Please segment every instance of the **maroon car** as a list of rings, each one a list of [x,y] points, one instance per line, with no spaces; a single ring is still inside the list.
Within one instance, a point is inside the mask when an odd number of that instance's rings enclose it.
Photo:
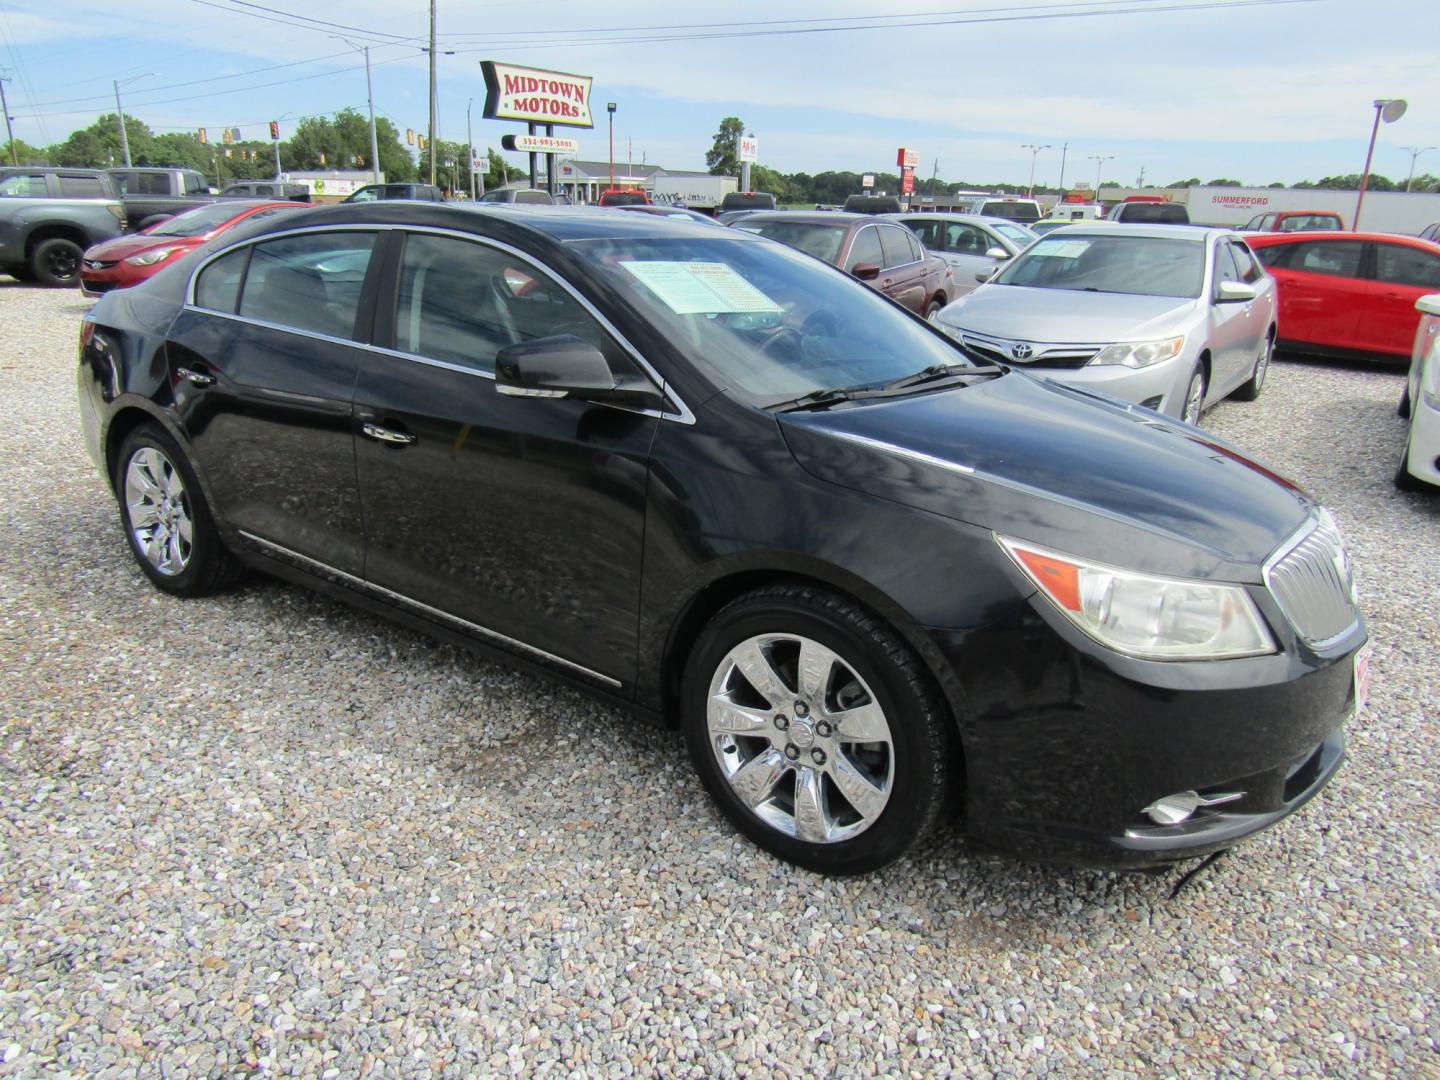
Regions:
[[[912,231],[896,223],[880,221],[868,214],[825,212],[813,213],[776,212],[750,214],[736,221],[731,227],[774,239],[841,268],[932,322],[938,313],[954,296],[953,274],[946,263],[927,252]]]

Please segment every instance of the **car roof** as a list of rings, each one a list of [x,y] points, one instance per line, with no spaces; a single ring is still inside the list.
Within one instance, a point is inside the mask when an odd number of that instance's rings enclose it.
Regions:
[[[856,222],[872,222],[882,219],[885,215],[878,215],[839,211],[788,211],[758,212],[747,216],[744,220],[749,223],[776,221],[794,221],[808,223],[834,225],[846,225]]]
[[[672,238],[685,234],[713,240],[723,235],[709,222],[689,222],[637,213],[597,213],[594,208],[527,204],[437,203],[401,200],[380,200],[366,203],[336,203],[309,209],[301,220],[303,228],[338,224],[412,226],[472,231],[478,235],[496,235],[517,229],[556,243],[607,238]],[[760,239],[733,230],[729,236],[744,242]],[[277,230],[297,227],[294,220],[277,221]]]
[[[901,211],[903,212],[880,215],[874,215],[885,219],[911,221],[915,219],[949,221],[968,224],[978,224],[994,226],[999,225],[1028,227],[1032,222],[1018,222],[1012,219],[990,215],[967,214],[956,212]]]
[[[1238,234],[1234,228],[1181,225],[1149,224],[1132,224],[1112,221],[1108,221],[1099,227],[1106,237],[1138,237],[1142,238],[1202,240],[1214,236]],[[1078,233],[1097,222],[1081,220],[1047,234],[1047,239],[1068,230]]]

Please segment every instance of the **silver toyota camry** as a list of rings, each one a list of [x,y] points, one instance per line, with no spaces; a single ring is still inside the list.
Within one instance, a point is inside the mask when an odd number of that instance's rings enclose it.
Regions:
[[[1139,404],[1196,424],[1204,408],[1231,395],[1253,401],[1263,386],[1277,334],[1275,284],[1238,234],[1228,230],[1173,226],[1077,225],[1048,233],[1007,264],[980,287],[941,310],[938,324],[977,361],[1002,363]]]

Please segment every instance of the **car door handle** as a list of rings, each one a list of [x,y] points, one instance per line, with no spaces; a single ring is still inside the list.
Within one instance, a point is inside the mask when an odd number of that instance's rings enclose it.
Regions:
[[[196,387],[206,387],[214,384],[215,380],[213,376],[184,367],[176,367],[175,372],[178,377],[188,381]]]
[[[414,444],[417,439],[414,435],[389,429],[376,424],[367,422],[362,425],[362,433],[366,436],[375,440],[392,445],[402,446]]]

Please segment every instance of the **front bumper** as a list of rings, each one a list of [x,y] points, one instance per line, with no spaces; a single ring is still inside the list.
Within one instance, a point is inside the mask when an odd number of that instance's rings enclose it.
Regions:
[[[1322,657],[1286,641],[1278,654],[1227,661],[1160,664],[1123,658],[1050,623],[1033,603],[1004,626],[978,633],[930,632],[960,678],[967,707],[960,726],[966,758],[966,833],[971,842],[1048,863],[1135,869],[1208,854],[1273,825],[1308,802],[1326,785],[1344,760],[1343,722],[1355,712],[1354,656],[1366,640],[1362,624]],[[1158,825],[1142,812],[1156,800],[1188,790],[1205,795],[1244,793],[1241,798],[1205,809],[1178,825]]]
[[[1038,377],[1050,378],[1062,383],[1105,394],[1137,404],[1143,404],[1157,411],[1178,419],[1183,415],[1185,398],[1194,364],[1193,358],[1184,354],[1145,368],[1135,369],[1116,364],[1098,365],[1071,369],[1018,368]]]

